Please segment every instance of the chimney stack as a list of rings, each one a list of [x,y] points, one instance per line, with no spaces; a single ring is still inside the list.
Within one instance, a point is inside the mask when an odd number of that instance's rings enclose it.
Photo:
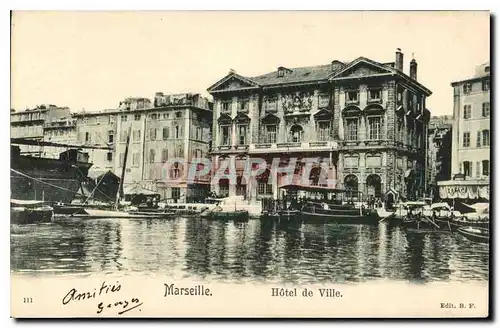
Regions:
[[[415,59],[412,59],[410,63],[410,78],[417,80],[417,61],[416,63]]]
[[[402,53],[400,48],[397,48],[396,55],[395,64],[395,68],[401,71],[403,71],[403,53]]]

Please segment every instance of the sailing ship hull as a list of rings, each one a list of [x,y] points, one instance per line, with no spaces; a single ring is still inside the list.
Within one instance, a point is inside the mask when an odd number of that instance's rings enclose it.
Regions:
[[[23,200],[43,200],[46,202],[57,202],[70,203],[74,198],[81,185],[81,182],[85,179],[92,164],[88,163],[66,160],[25,156],[18,154],[12,154],[11,165],[11,198]]]

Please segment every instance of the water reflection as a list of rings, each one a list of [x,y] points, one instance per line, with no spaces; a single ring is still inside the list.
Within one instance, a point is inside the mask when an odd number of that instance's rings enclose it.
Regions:
[[[207,279],[232,280],[262,280],[280,282],[352,282],[376,279],[391,279],[424,282],[435,280],[488,280],[488,245],[475,244],[450,233],[425,233],[411,232],[399,227],[389,227],[384,224],[377,226],[343,226],[332,224],[274,223],[252,220],[246,223],[222,222],[180,218],[171,220],[91,220],[73,224],[49,224],[22,226],[11,235],[11,271],[34,274],[41,273],[111,273],[118,272],[126,274],[137,272],[154,274],[159,273],[177,277],[197,276]]]

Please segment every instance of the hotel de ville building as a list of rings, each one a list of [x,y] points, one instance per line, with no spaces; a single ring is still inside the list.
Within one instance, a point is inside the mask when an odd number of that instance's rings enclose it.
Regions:
[[[335,181],[335,187],[360,192],[365,196],[388,197],[395,201],[397,197],[413,198],[421,196],[425,193],[426,134],[430,113],[426,106],[426,97],[431,96],[431,91],[417,81],[417,62],[412,58],[406,74],[403,53],[397,48],[394,62],[382,63],[361,56],[350,62],[333,61],[324,65],[297,68],[279,67],[274,71],[254,77],[243,76],[232,70],[207,89],[214,99],[211,155],[213,166],[230,165],[236,168],[237,177],[235,185],[222,177],[211,189],[220,195],[243,195],[249,200],[279,196],[279,186],[285,183],[284,175],[271,170],[271,163],[278,158],[281,166],[287,167],[292,159],[318,158],[318,162],[310,171],[309,181],[314,185],[319,183],[318,176],[323,175]],[[265,159],[269,168],[252,182],[242,178],[245,163],[248,158]],[[294,183],[305,168],[304,163],[295,166]],[[326,168],[329,172],[320,172]]]

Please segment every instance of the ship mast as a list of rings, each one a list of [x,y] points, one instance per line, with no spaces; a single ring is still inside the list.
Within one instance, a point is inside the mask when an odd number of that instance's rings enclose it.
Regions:
[[[118,208],[120,197],[123,197],[123,187],[125,174],[126,170],[126,166],[130,139],[131,130],[132,126],[129,126],[129,127],[126,140],[126,146],[124,155],[122,171],[119,186],[116,197],[115,207],[116,211]]]

